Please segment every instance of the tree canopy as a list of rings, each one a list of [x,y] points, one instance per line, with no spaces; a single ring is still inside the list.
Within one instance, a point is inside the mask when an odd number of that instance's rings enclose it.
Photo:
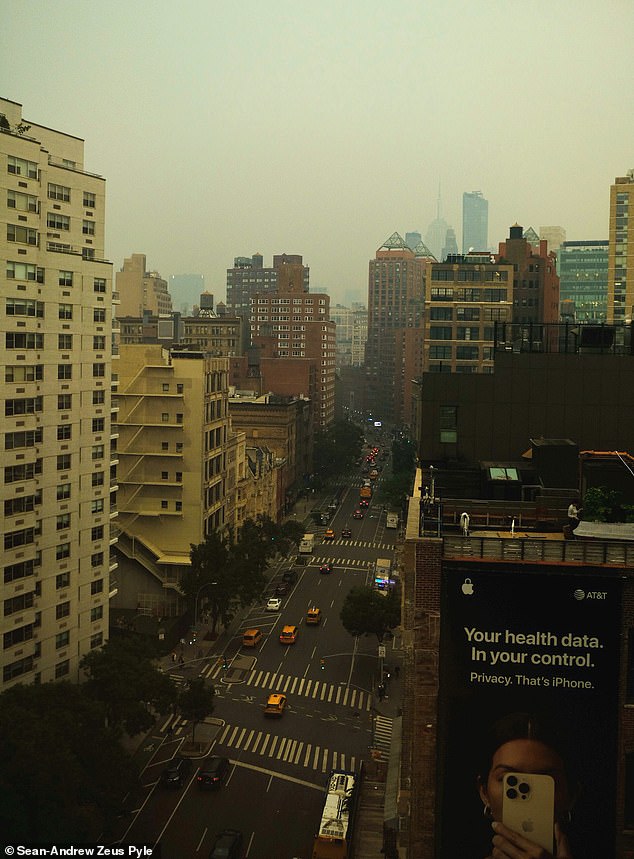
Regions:
[[[314,452],[314,471],[318,478],[324,480],[334,476],[341,476],[352,468],[361,455],[364,437],[362,427],[350,421],[337,421],[324,430],[315,433]]]
[[[340,619],[345,629],[353,636],[368,635],[376,635],[379,642],[383,640],[385,634],[400,624],[400,602],[396,593],[392,591],[386,596],[382,596],[377,590],[369,586],[358,586],[351,589],[345,600],[340,613]]]
[[[18,685],[0,695],[0,762],[0,827],[5,843],[64,843],[95,842],[120,810],[121,798],[136,784],[137,774],[131,760],[119,742],[119,730],[106,724],[103,704],[85,694],[83,687],[61,681],[42,685]]]
[[[179,695],[177,705],[183,717],[192,723],[192,743],[194,743],[196,726],[215,710],[213,701],[215,693],[214,686],[206,686],[204,678],[196,678],[189,681],[187,686]]]
[[[134,736],[154,725],[156,711],[165,714],[176,701],[176,690],[170,679],[157,668],[153,661],[157,654],[153,645],[144,639],[129,636],[112,638],[101,649],[92,651],[82,659],[81,666],[89,677],[82,687],[85,695],[99,702],[103,708],[110,726]]]
[[[583,501],[583,518],[588,521],[603,522],[634,522],[634,505],[623,503],[623,495],[620,491],[602,487],[591,487],[586,491]]]

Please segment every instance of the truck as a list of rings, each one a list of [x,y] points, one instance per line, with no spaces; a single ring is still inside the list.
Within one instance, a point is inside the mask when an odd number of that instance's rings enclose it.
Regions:
[[[386,518],[386,528],[391,529],[397,529],[399,524],[399,518],[397,513],[388,512]]]
[[[314,544],[315,538],[314,534],[304,534],[299,544],[299,553],[301,554],[312,553],[314,549]]]
[[[372,490],[370,486],[365,486],[365,485],[360,488],[360,498],[363,499],[365,498],[370,499],[372,496]]]

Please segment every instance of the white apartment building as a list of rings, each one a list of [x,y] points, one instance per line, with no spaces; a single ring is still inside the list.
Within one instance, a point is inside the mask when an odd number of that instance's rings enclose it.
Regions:
[[[84,170],[84,140],[22,119],[22,105],[0,98],[0,275],[2,335],[2,509],[2,669],[0,693],[16,683],[45,682],[62,678],[78,681],[81,657],[107,640],[112,573],[117,564],[110,562],[111,521],[116,515],[115,461],[111,454],[112,266],[104,257],[105,179]]]

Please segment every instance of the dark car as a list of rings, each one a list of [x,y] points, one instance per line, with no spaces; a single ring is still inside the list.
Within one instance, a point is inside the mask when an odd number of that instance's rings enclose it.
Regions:
[[[344,538],[350,538],[352,535],[351,529],[346,527],[342,529],[341,533],[341,537]]]
[[[282,582],[289,584],[294,584],[297,580],[298,576],[297,571],[292,569],[287,569],[289,570],[284,571],[282,575]],[[297,563],[301,563],[300,562],[298,557]]]
[[[287,594],[289,590],[289,584],[286,582],[282,582],[276,586],[275,591],[275,596],[283,596]]]
[[[192,767],[192,761],[188,758],[180,757],[176,757],[166,766],[161,775],[160,781],[162,786],[167,787],[182,787]]]
[[[242,835],[240,831],[232,829],[225,829],[217,835],[216,840],[210,852],[209,859],[240,859],[242,844]]]
[[[329,562],[326,563],[319,567],[319,570],[320,574],[330,574],[333,570],[333,564]]]
[[[360,509],[356,509],[353,514],[353,518],[356,519],[362,519],[364,514],[362,510]]]
[[[220,788],[226,779],[230,769],[229,759],[225,757],[211,756],[200,768],[196,778],[199,789],[216,789]]]

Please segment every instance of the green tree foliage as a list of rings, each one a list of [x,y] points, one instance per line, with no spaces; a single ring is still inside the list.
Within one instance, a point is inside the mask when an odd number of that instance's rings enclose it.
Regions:
[[[50,684],[12,687],[0,696],[0,798],[0,829],[5,843],[64,843],[95,842],[120,810],[121,798],[136,784],[137,774],[130,759],[120,743],[118,730],[106,724],[103,704],[87,696],[83,688],[63,681]]]
[[[394,440],[392,444],[392,469],[394,474],[405,473],[413,475],[415,468],[415,464],[416,456],[414,444],[411,440],[405,437],[399,437]]]
[[[340,619],[345,629],[353,636],[368,635],[376,635],[379,643],[388,631],[399,625],[400,621],[400,604],[397,594],[393,591],[387,596],[381,596],[377,590],[368,586],[358,586],[351,589],[345,600],[340,613]]]
[[[186,688],[179,694],[177,706],[183,718],[192,722],[192,743],[195,743],[195,727],[209,715],[213,714],[215,690],[213,686],[206,686],[203,677],[190,680]]]
[[[326,429],[316,432],[314,446],[314,473],[323,480],[336,476],[341,476],[351,469],[359,458],[361,454],[363,443],[363,430],[356,424],[350,421],[337,421]]]
[[[413,486],[413,475],[403,472],[383,478],[378,487],[377,494],[377,500],[381,503],[397,511],[400,511],[407,496],[411,494]]]
[[[615,522],[634,522],[634,505],[623,504],[623,496],[621,492],[604,487],[594,487],[587,490],[583,500],[583,518],[588,521],[617,523]]]
[[[149,729],[154,723],[156,712],[166,713],[176,701],[176,690],[170,679],[157,668],[154,662],[156,650],[148,641],[130,636],[111,638],[102,649],[92,651],[82,659],[81,666],[87,673],[88,678],[82,688],[84,694],[100,703],[104,710],[109,724],[115,729],[123,729],[130,737]]]

